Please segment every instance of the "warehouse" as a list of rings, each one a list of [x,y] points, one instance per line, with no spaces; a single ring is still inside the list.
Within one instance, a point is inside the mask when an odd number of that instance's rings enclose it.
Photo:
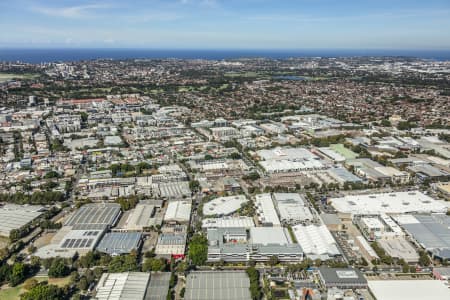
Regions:
[[[368,283],[370,290],[375,297],[382,300],[421,300],[425,299],[440,300],[446,300],[450,299],[450,289],[439,280],[370,280]]]
[[[332,198],[328,201],[338,212],[347,213],[354,215],[358,214],[365,215],[386,213],[384,214],[421,213],[437,212],[444,213],[447,211],[447,207],[443,204],[426,195],[419,191],[410,191],[408,192],[399,192],[372,194],[356,195],[349,195],[339,198]]]
[[[264,226],[282,226],[279,219],[274,205],[272,199],[271,194],[265,193],[267,194],[260,194],[256,195],[256,199],[255,203],[256,207],[256,211],[260,224]]]
[[[179,257],[180,256],[184,256],[185,252],[186,238],[186,233],[161,233],[158,238],[157,244],[154,252],[158,255],[170,257],[171,256]]]
[[[262,262],[267,262],[272,256],[276,256],[280,261],[287,262],[297,262],[302,260],[303,256],[302,248],[297,244],[293,243],[287,230],[280,227],[251,227],[250,229],[242,228],[210,228],[207,230],[208,246],[208,261],[213,262],[221,261],[236,262],[245,262],[251,260]]]
[[[138,250],[141,244],[141,233],[135,232],[112,232],[110,233],[106,233],[100,242],[96,249],[101,252],[106,253],[113,256],[130,253],[133,250]]]
[[[71,226],[79,224],[87,224],[102,225],[113,226],[118,221],[120,214],[120,205],[113,203],[102,203],[100,204],[86,204],[79,208],[67,221],[64,225],[67,226]]]
[[[287,224],[293,225],[304,222],[313,220],[313,216],[311,212],[309,207],[305,204],[305,200],[297,193],[273,193],[273,199],[276,206],[282,223]]]
[[[209,299],[232,300],[251,300],[250,289],[250,281],[245,271],[195,271],[188,274],[186,281],[186,289],[184,299],[189,300],[204,300]]]
[[[94,250],[105,233],[112,225],[116,223],[120,215],[120,205],[111,203],[105,204],[86,204],[79,209],[69,218],[65,224],[56,234],[48,245],[38,249],[35,255],[42,258],[57,257],[55,256],[66,257],[73,257],[75,254],[84,255],[88,252]]]
[[[246,228],[250,228],[255,226],[254,222],[252,217],[243,216],[240,216],[236,217],[229,217],[217,218],[203,219],[202,223],[202,227],[203,229],[212,228],[240,228],[238,227]]]
[[[113,231],[123,231],[127,232],[138,231],[144,231],[153,226],[162,225],[162,216],[157,212],[161,209],[163,201],[159,200],[141,200],[134,209],[125,212],[122,217],[117,227]]]
[[[96,289],[95,299],[102,300],[125,299],[129,299],[142,300],[146,299],[147,287],[150,281],[150,273],[138,272],[128,272],[124,273],[106,273],[102,274]]]
[[[174,182],[171,182],[159,183],[158,187],[159,193],[158,195],[163,198],[168,199],[180,199],[184,197],[187,197],[191,196],[191,191],[189,187],[189,183],[185,181],[178,181]]]
[[[395,217],[396,220],[417,243],[431,253],[434,257],[442,259],[450,259],[450,216],[443,214],[434,214],[432,215],[404,215]]]
[[[297,240],[304,252],[305,256],[311,259],[316,259],[327,260],[337,256],[340,256],[341,254],[337,246],[336,242],[330,232],[324,224],[319,226],[315,225],[297,225],[292,227],[292,229]]]
[[[170,272],[151,272],[150,282],[147,288],[147,293],[145,299],[146,300],[166,300],[167,298],[169,287],[170,282],[171,274]]]
[[[419,260],[419,256],[417,252],[411,244],[403,237],[397,237],[392,239],[383,239],[378,241],[379,245],[385,250],[388,255],[395,259],[402,259],[408,263],[417,263]]]
[[[342,289],[362,289],[367,288],[368,284],[362,273],[358,269],[344,268],[339,268],[319,267],[319,278],[322,285],[327,289],[335,287]],[[385,299],[383,298],[376,298],[379,299]]]
[[[259,162],[265,171],[271,174],[276,173],[296,172],[316,170],[324,169],[325,167],[322,163],[319,157],[304,148],[276,148],[257,151],[257,155],[263,160]]]
[[[191,211],[191,202],[189,201],[171,201],[170,203],[169,201],[167,208],[164,218],[164,222],[169,223],[188,223],[190,219]]]
[[[42,206],[26,205],[5,204],[4,206],[0,207],[0,236],[9,237],[12,230],[18,229],[30,223],[37,218],[43,213],[44,209]]]
[[[243,195],[234,195],[236,196],[220,197],[212,200],[204,204],[203,209],[203,214],[207,216],[209,215],[224,216],[230,215],[236,211],[241,208],[241,206],[245,204],[249,200]]]

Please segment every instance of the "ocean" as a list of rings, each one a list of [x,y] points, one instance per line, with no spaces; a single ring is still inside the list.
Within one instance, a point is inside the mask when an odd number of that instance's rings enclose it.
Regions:
[[[450,60],[450,50],[369,50],[353,49],[351,50],[337,49],[277,50],[191,50],[137,49],[27,49],[18,49],[4,48],[0,50],[0,61],[15,62],[39,63],[52,62],[63,62],[100,59],[162,59],[166,58],[189,59],[202,59],[215,60],[260,57],[278,59],[283,59],[299,57],[337,57],[384,56],[411,57],[438,60]]]

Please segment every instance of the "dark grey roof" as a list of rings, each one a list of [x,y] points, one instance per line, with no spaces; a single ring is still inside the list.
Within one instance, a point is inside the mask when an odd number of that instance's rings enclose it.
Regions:
[[[320,267],[319,270],[321,277],[325,284],[331,283],[350,284],[348,285],[355,284],[367,284],[367,280],[365,279],[363,275],[358,269],[348,268],[336,268]]]
[[[444,255],[450,257],[450,216],[434,214],[436,215],[417,215],[413,216],[420,222],[416,223],[404,224],[402,225],[423,247],[439,256]]]
[[[170,277],[171,276],[170,272],[152,272],[150,277],[150,281],[147,288],[145,300],[166,300],[167,298],[168,291],[169,287]]]
[[[247,300],[251,299],[249,287],[250,287],[250,281],[245,271],[206,271],[204,272],[192,272],[187,276],[185,296],[185,300]]]
[[[135,232],[114,232],[110,233],[107,233],[100,242],[98,246],[97,245],[97,250],[103,252],[110,254],[121,254],[130,253],[132,249],[137,249],[139,245],[141,238],[141,233]]]

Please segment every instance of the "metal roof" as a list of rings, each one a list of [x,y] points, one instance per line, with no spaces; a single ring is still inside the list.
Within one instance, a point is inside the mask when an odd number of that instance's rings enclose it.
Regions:
[[[105,235],[97,247],[97,250],[106,253],[113,255],[114,254],[121,254],[130,253],[134,249],[138,249],[141,238],[141,233],[135,232],[112,232]]]
[[[192,272],[187,276],[185,296],[185,300],[209,300],[213,299],[224,300],[246,300],[251,299],[250,290],[250,282],[247,274],[243,271],[221,271],[219,272],[209,271],[203,272]]]

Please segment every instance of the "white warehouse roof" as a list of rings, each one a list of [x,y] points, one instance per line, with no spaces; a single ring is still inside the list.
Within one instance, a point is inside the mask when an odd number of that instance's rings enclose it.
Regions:
[[[242,216],[238,216],[240,217],[229,217],[217,218],[203,219],[202,224],[202,228],[246,228],[255,227],[254,222],[252,217]]]
[[[334,198],[330,199],[331,204],[337,211],[342,213],[359,214],[399,214],[413,212],[425,213],[434,212],[439,212],[444,213],[448,210],[446,206],[419,191],[411,191],[409,192],[401,192],[385,193],[362,195],[350,195],[339,198]]]
[[[236,196],[220,197],[212,200],[204,204],[203,209],[203,215],[228,215],[238,210],[244,203],[248,202],[248,199],[243,195],[234,195]]]
[[[129,272],[125,273],[104,273],[99,282],[97,287],[97,291],[95,299],[104,300],[110,300],[133,299],[137,300],[144,299],[150,278],[150,273],[138,272]]]
[[[325,225],[315,226],[317,225],[310,225],[306,226],[302,225],[297,225],[292,227],[294,233],[299,244],[302,248],[306,256],[312,258],[312,259],[325,257],[323,258],[327,259],[329,257],[340,255],[340,253],[337,247],[336,242],[331,234]]]
[[[274,205],[272,199],[271,194],[267,193],[263,194],[260,194],[256,195],[256,203],[255,201],[257,211],[258,219],[260,223],[268,225],[276,226],[280,226],[281,224],[279,219]]]
[[[172,201],[168,203],[168,205],[167,210],[164,219],[164,221],[189,222],[190,218],[191,210],[191,203],[188,201]]]

